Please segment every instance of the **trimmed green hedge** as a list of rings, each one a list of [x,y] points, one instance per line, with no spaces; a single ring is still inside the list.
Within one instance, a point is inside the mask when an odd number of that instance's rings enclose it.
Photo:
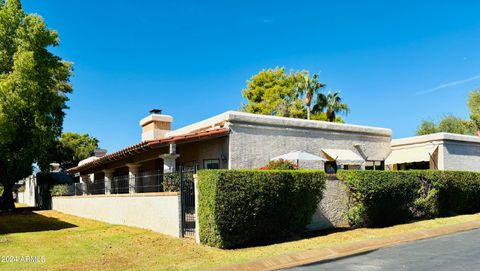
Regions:
[[[322,171],[315,171],[293,170],[289,171],[253,170],[203,170],[198,172],[198,208],[200,231],[200,239],[203,244],[224,248],[232,248],[254,243],[266,242],[293,235],[303,231],[314,213],[321,198],[325,186],[326,174]]]
[[[337,177],[345,182],[351,195],[352,205],[347,215],[352,226],[387,226],[406,221],[412,218],[429,218],[454,214],[460,214],[480,212],[480,173],[460,171],[440,171],[347,171],[338,172]]]

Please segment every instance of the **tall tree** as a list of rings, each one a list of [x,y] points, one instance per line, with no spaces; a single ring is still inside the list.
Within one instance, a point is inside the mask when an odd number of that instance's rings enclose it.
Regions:
[[[33,14],[26,14],[23,10],[19,0],[0,1],[0,169],[0,183],[4,186],[4,191],[0,199],[0,209],[14,209],[14,204],[12,194],[12,189],[15,182],[31,174],[33,163],[37,163],[44,168],[48,165],[47,153],[61,132],[67,99],[66,94],[72,91],[69,79],[71,72],[71,64],[52,54],[47,47],[59,45],[58,36],[56,32],[48,28],[40,16]]]
[[[98,148],[98,139],[87,134],[81,134],[69,132],[62,133],[62,134],[57,143],[54,150],[51,152],[53,157],[49,160],[59,163],[62,169],[66,169],[71,168],[77,166],[80,161],[87,158],[91,156],[94,150]]]
[[[309,73],[308,72],[304,72],[302,80],[297,84],[298,92],[304,95],[304,99],[307,112],[307,119],[309,119],[310,121],[311,115],[311,105],[313,100],[318,93],[318,91],[326,86],[325,84],[318,81],[318,76],[320,76],[316,73],[315,73],[310,77]]]
[[[319,93],[316,100],[316,103],[313,108],[312,113],[318,114],[322,112],[326,113],[327,120],[330,122],[334,122],[337,118],[337,114],[342,113],[347,114],[351,111],[348,106],[342,99],[338,91],[332,93],[330,90],[327,95],[322,94],[324,93]]]
[[[242,96],[249,102],[242,105],[242,110],[250,113],[280,116],[298,118],[305,118],[306,112],[300,97],[301,94],[296,86],[303,80],[303,74],[300,72],[294,72],[286,73],[284,67],[272,69],[263,70],[247,81],[247,87],[242,90]]]

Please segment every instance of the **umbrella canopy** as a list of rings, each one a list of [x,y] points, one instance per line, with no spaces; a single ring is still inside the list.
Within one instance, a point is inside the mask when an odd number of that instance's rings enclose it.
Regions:
[[[286,154],[281,155],[273,158],[270,160],[278,160],[280,159],[294,161],[304,161],[327,161],[327,160],[319,156],[302,151],[293,151]]]

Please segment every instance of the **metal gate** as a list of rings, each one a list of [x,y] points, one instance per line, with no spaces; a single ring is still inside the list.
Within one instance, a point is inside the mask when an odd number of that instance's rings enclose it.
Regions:
[[[195,196],[194,175],[196,171],[195,169],[188,169],[181,167],[179,171],[180,177],[180,189],[181,209],[181,213],[182,237],[188,237],[195,238],[195,226],[196,222],[195,201]]]

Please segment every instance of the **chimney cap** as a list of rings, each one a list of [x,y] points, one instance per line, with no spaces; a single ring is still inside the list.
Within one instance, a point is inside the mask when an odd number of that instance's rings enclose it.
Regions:
[[[160,109],[153,109],[149,111],[151,115],[152,114],[161,114],[162,112],[162,110]]]

